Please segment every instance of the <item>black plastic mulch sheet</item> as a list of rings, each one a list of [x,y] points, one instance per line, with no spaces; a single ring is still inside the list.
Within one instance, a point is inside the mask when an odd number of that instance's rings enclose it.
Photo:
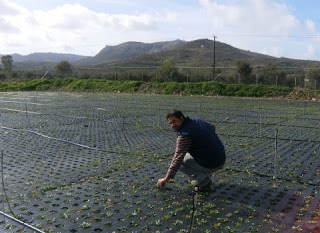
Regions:
[[[3,155],[0,210],[44,232],[188,232],[192,220],[193,202],[189,178],[180,173],[162,191],[156,188],[156,181],[165,175],[174,151],[176,135],[169,127],[165,118],[167,112],[173,108],[181,109],[186,115],[203,119],[212,122],[226,147],[227,161],[223,169],[212,175],[214,183],[211,192],[196,195],[196,208],[192,232],[319,232],[320,224],[319,178],[320,174],[320,103],[265,99],[248,99],[217,97],[197,97],[109,94],[22,92],[0,93],[0,148]],[[18,223],[0,215],[0,230],[4,232],[34,232]]]

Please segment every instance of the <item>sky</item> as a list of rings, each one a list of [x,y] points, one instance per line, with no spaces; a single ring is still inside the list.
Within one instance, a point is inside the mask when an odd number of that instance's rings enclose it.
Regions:
[[[189,41],[200,39],[207,39],[219,41],[241,49],[273,56],[320,61],[320,0],[314,0],[158,0],[36,0],[0,0],[0,55],[17,53],[23,55],[38,52],[50,52],[94,56],[107,45],[116,45],[130,41],[149,43],[179,39]]]

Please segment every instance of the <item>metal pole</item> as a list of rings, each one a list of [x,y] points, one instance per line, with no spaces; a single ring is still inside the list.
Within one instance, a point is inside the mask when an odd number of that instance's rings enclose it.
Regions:
[[[45,232],[40,230],[17,219],[1,211],[0,210],[0,214],[7,218],[8,218],[13,221],[24,226],[25,227],[26,227],[36,232],[41,233],[45,233]]]
[[[42,75],[41,80],[48,74],[49,70],[47,70],[43,76]]]
[[[259,134],[261,138],[261,134],[262,120],[262,109],[260,106],[260,111],[259,124]]]
[[[215,76],[215,42],[216,36],[212,36],[214,37],[214,42],[213,51],[214,49],[213,58],[213,75],[212,79],[214,80]]]
[[[278,134],[278,128],[276,128],[275,131],[275,149],[273,163],[273,179],[277,178],[276,177],[276,170],[275,172],[276,166],[277,150],[278,144],[277,146],[278,142],[277,140]]]

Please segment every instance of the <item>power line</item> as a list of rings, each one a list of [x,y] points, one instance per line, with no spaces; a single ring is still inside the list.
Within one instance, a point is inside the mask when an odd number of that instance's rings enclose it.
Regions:
[[[272,34],[274,35],[266,34],[219,34],[220,36],[237,37],[255,37],[272,38],[279,38],[296,39],[315,39],[320,38],[320,35],[290,35]]]

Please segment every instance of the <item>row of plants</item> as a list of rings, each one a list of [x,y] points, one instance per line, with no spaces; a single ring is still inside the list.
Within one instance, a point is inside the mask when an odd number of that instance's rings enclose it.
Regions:
[[[255,85],[233,84],[228,84],[214,81],[190,83],[166,82],[159,83],[159,82],[127,81],[115,81],[99,79],[93,79],[58,78],[54,79],[36,79],[24,82],[0,82],[0,91],[55,91],[59,90],[70,91],[101,92],[115,92],[138,93],[174,94],[191,95],[213,95],[230,96],[253,97],[282,97],[286,96],[304,98],[312,98],[319,99],[319,91],[311,91],[280,86]]]

